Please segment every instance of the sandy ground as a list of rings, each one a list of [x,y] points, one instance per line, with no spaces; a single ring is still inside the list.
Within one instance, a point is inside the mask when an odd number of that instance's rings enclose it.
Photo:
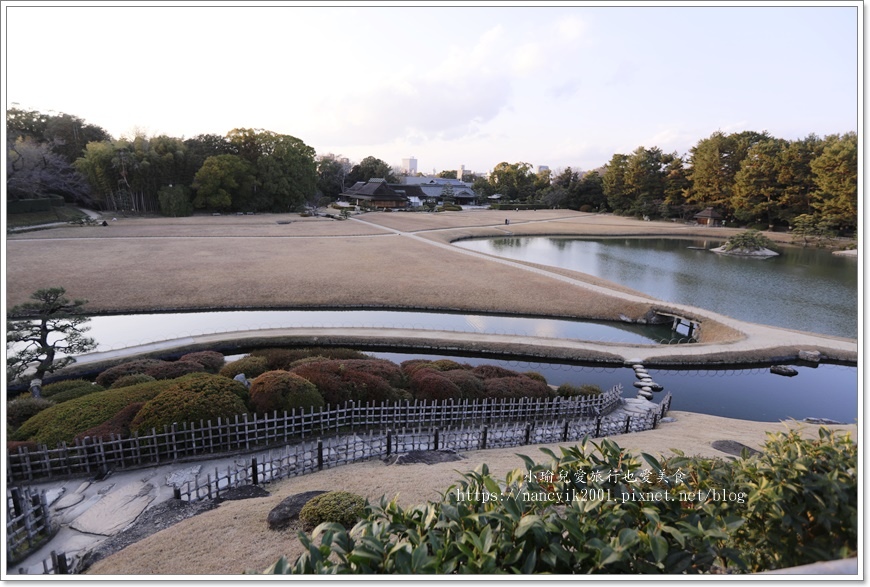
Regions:
[[[301,552],[296,527],[281,531],[269,531],[266,519],[270,510],[288,496],[310,490],[347,490],[377,501],[382,496],[393,498],[406,507],[437,499],[461,474],[486,463],[495,478],[502,479],[510,471],[524,466],[517,454],[524,454],[539,462],[547,462],[547,456],[538,450],[544,446],[558,453],[558,444],[467,452],[461,461],[429,465],[421,464],[388,466],[377,460],[349,465],[275,483],[267,487],[271,495],[265,498],[225,502],[216,509],[202,513],[142,540],[96,563],[86,573],[96,575],[236,575],[247,570],[262,571],[284,555],[294,561]],[[677,421],[661,423],[655,430],[610,437],[619,445],[632,451],[668,456],[674,448],[688,455],[727,458],[726,454],[711,447],[715,440],[734,440],[756,449],[762,449],[768,432],[782,432],[795,427],[808,437],[817,437],[817,426],[794,422],[770,423],[744,421],[692,413],[675,411],[668,414]],[[831,426],[851,433],[857,439],[857,426]]]

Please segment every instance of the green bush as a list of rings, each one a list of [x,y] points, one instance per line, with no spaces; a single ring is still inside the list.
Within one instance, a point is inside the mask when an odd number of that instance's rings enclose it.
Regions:
[[[500,483],[490,476],[485,464],[446,490],[440,501],[403,510],[395,501],[366,505],[362,520],[350,531],[338,524],[318,525],[311,536],[299,533],[304,552],[292,565],[283,558],[265,572],[283,574],[463,574],[467,573],[558,574],[696,574],[756,572],[857,555],[858,519],[858,476],[857,445],[846,435],[835,435],[821,427],[817,440],[805,440],[795,431],[770,436],[762,454],[727,460],[687,457],[680,453],[661,461],[649,455],[633,456],[610,440],[560,449],[561,455],[542,449],[551,459],[542,465],[523,455],[526,468],[513,471]]]
[[[95,392],[104,391],[103,387],[95,384],[91,384],[93,385],[74,388],[68,390],[54,395],[50,398],[54,403],[58,404],[85,396]]]
[[[240,374],[244,374],[247,379],[253,379],[269,370],[267,359],[260,356],[250,355],[228,363],[220,369],[219,374],[227,378],[231,379]]]
[[[360,519],[365,509],[366,501],[363,497],[349,492],[341,491],[332,491],[314,497],[303,506],[299,514],[299,518],[305,530],[310,531],[324,522],[338,524],[347,529],[352,528]]]
[[[154,359],[139,359],[125,362],[107,369],[101,373],[96,378],[96,383],[105,388],[109,388],[117,379],[125,375],[140,374],[145,372],[147,368],[166,363],[165,361]]]
[[[174,423],[209,421],[216,423],[219,417],[224,419],[248,412],[242,397],[247,397],[247,390],[243,384],[218,375],[203,373],[193,373],[171,381],[171,385],[148,401],[138,412],[131,425],[131,429],[143,433],[148,433],[152,429],[162,430],[164,426],[170,426]]]
[[[148,401],[175,384],[170,380],[150,382],[119,389],[96,392],[52,406],[29,419],[14,433],[13,440],[27,440],[37,442],[53,448],[60,442],[72,442],[75,436],[109,420],[129,404]]]
[[[69,380],[57,381],[43,386],[41,393],[43,397],[49,398],[60,393],[83,387],[94,387],[94,383],[85,379],[71,379]],[[103,390],[101,386],[98,390]]]
[[[38,398],[26,395],[22,396],[7,402],[7,412],[6,416],[7,424],[11,429],[17,428],[32,417],[51,406],[55,405],[55,401],[45,398]]]
[[[378,403],[396,401],[405,397],[403,390],[408,386],[406,375],[399,366],[387,360],[367,358],[363,359],[331,360],[311,362],[294,367],[293,372],[310,381],[317,387],[327,404],[332,405],[342,405],[345,401],[372,402]]]
[[[457,386],[461,393],[461,398],[472,400],[484,398],[486,394],[485,385],[482,379],[471,372],[467,370],[453,370],[440,373],[444,378]]]
[[[180,357],[178,361],[186,361],[199,363],[203,366],[206,372],[215,374],[218,373],[225,363],[225,358],[223,354],[215,351],[197,351],[199,352],[188,353]]]
[[[548,383],[545,377],[541,374],[537,372],[529,371],[522,374],[527,377],[541,382],[542,383],[546,384]]]
[[[472,369],[473,373],[485,379],[511,377],[521,377],[520,373],[495,365],[480,365]]]
[[[423,369],[418,371],[411,377],[411,392],[415,399],[426,401],[442,401],[451,399],[456,400],[462,399],[463,395],[462,391],[458,385],[445,377],[443,373],[430,369]]]
[[[728,239],[724,246],[725,251],[739,250],[754,251],[760,250],[764,248],[770,248],[774,245],[772,241],[757,230],[748,230],[732,236]]]
[[[303,408],[308,411],[314,408],[322,408],[325,404],[322,396],[311,382],[296,374],[285,371],[267,371],[260,375],[251,382],[250,395],[251,404],[255,412],[261,414],[269,414],[275,411],[280,412]]]
[[[598,385],[590,384],[585,384],[578,386],[566,383],[559,386],[556,391],[556,395],[560,397],[592,396],[596,396],[603,393],[601,389]]]
[[[123,437],[129,437],[131,434],[131,426],[132,422],[139,411],[145,404],[144,402],[135,402],[123,408],[110,419],[96,426],[76,435],[75,440],[82,440],[87,437],[94,438],[109,438],[113,435]]]
[[[510,377],[492,378],[484,380],[484,384],[486,397],[493,398],[543,398],[552,397],[554,394],[549,386],[537,380],[522,376],[517,377]]]
[[[135,385],[157,380],[153,376],[142,373],[138,374],[126,375],[119,378],[111,385],[110,389],[115,389]]]
[[[144,370],[144,374],[152,377],[157,380],[171,379],[175,379],[191,373],[204,372],[206,371],[205,367],[199,362],[187,361],[178,360],[180,361],[166,362],[148,367]]]

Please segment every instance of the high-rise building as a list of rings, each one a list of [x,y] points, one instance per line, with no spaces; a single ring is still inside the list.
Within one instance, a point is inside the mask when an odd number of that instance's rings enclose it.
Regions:
[[[417,159],[412,156],[410,158],[402,159],[402,171],[407,175],[417,175]]]

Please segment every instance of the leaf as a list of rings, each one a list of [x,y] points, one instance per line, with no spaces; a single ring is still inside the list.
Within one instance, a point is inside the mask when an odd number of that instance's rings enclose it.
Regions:
[[[663,537],[656,535],[650,535],[650,545],[651,551],[656,562],[659,563],[664,560],[668,553],[668,543]]]
[[[514,534],[516,538],[519,538],[526,534],[528,531],[541,523],[541,518],[536,515],[527,515],[522,518],[517,526]]]

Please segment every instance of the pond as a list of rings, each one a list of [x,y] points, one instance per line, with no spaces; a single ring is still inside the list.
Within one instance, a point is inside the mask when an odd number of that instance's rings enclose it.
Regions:
[[[858,337],[858,263],[856,258],[832,255],[829,250],[788,246],[776,247],[781,256],[763,260],[720,255],[708,251],[724,242],[718,239],[632,238],[591,239],[540,237],[508,237],[458,241],[455,246],[508,258],[573,270],[609,280],[666,301],[686,304],[710,310],[745,321],[824,334],[854,338]]]
[[[825,418],[844,423],[856,423],[858,416],[858,376],[856,367],[828,364],[815,366],[795,365],[798,375],[791,377],[773,374],[766,368],[740,369],[687,369],[675,370],[648,368],[651,378],[665,389],[654,394],[654,400],[657,404],[668,391],[672,394],[672,409],[746,420],[776,422],[784,419]],[[520,372],[533,371],[541,373],[551,385],[572,384],[596,384],[604,390],[621,383],[624,397],[637,397],[637,390],[633,384],[637,380],[631,368],[582,366],[576,364],[504,361],[463,356],[448,356],[407,353],[367,353],[396,363],[415,358],[436,360],[446,358],[471,365],[494,364]]]
[[[258,311],[173,313],[96,316],[91,319],[88,335],[98,343],[98,352],[197,335],[280,328],[325,327],[359,328],[370,327],[434,330],[532,336],[548,338],[648,344],[687,342],[686,338],[675,338],[668,326],[635,325],[617,322],[583,321],[519,317],[489,314],[464,314],[363,310],[319,310],[273,311]]]

